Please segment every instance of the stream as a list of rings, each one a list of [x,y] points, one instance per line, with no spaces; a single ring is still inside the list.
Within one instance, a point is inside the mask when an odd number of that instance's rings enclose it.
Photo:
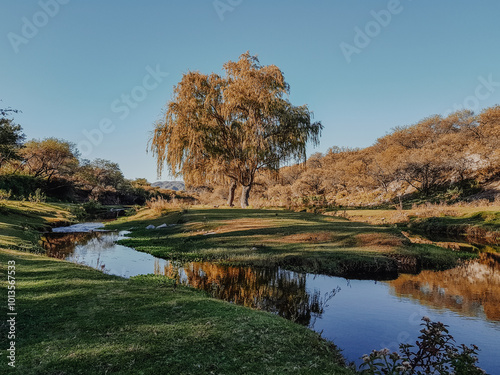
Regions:
[[[418,274],[401,274],[397,279],[389,281],[360,280],[305,273],[298,273],[279,268],[230,267],[208,262],[197,262],[181,264],[155,257],[115,243],[126,236],[128,232],[102,232],[103,225],[99,223],[84,223],[68,227],[54,229],[54,233],[45,236],[43,242],[49,256],[87,265],[107,273],[128,278],[140,274],[157,274],[177,277],[181,283],[205,290],[213,296],[234,303],[271,312],[306,326],[332,341],[340,348],[347,360],[360,364],[362,355],[375,349],[388,348],[396,351],[400,342],[414,343],[419,335],[421,317],[427,316],[434,321],[440,321],[447,325],[457,344],[476,345],[480,348],[478,365],[493,375],[500,375],[500,361],[497,352],[500,341],[500,257],[496,254],[482,253],[479,260],[469,261],[456,268],[445,271],[423,271]]]

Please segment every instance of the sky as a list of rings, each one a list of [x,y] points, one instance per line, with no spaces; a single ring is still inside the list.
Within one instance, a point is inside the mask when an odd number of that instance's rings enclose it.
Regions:
[[[291,89],[289,99],[293,105],[307,105],[324,127],[320,145],[308,148],[308,153],[325,152],[332,146],[367,147],[397,126],[411,125],[432,114],[444,115],[464,107],[477,112],[500,103],[500,52],[499,1],[429,0],[315,0],[189,0],[109,1],[86,0],[0,0],[0,108],[10,107],[23,111],[14,115],[14,121],[21,125],[28,139],[59,138],[75,143],[85,159],[103,158],[118,163],[126,178],[147,178],[150,182],[173,179],[166,171],[158,178],[154,156],[146,151],[151,133],[173,94],[173,88],[188,71],[223,74],[222,65],[229,60],[235,61],[246,51],[258,56],[262,65],[276,65],[282,70]]]

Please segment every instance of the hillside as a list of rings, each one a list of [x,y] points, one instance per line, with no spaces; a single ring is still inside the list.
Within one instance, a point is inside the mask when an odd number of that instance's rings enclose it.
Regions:
[[[151,184],[153,187],[157,187],[170,190],[179,191],[185,190],[185,186],[184,182],[180,181],[158,181]]]

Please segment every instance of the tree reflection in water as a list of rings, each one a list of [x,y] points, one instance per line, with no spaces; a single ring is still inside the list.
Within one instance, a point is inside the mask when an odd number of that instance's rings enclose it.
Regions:
[[[105,249],[114,247],[119,234],[111,232],[101,231],[91,231],[89,232],[68,232],[48,233],[41,237],[40,244],[46,251],[46,255],[55,258],[69,260],[78,263],[80,262],[80,254],[76,250],[78,246],[83,247],[85,252],[92,251],[97,255],[88,265],[105,272],[108,272],[105,265],[100,258],[100,251]]]
[[[466,261],[460,266],[453,269],[438,272],[428,271],[423,271],[417,275],[410,275],[406,274],[400,275],[398,279],[387,282],[393,289],[394,294],[400,297],[407,297],[417,300],[421,303],[439,309],[444,308],[452,310],[466,316],[477,317],[485,317],[490,320],[500,321],[500,258],[499,254],[481,253],[479,260]]]
[[[311,324],[311,319],[322,315],[330,300],[340,291],[339,287],[324,295],[316,290],[311,293],[306,290],[306,275],[280,269],[223,266],[206,262],[194,262],[179,268],[170,263],[161,270],[155,266],[155,273],[177,278],[180,282],[206,291],[215,298],[222,299],[237,304],[272,312],[292,321],[308,326]]]
[[[77,245],[81,244],[86,245],[91,241],[95,239],[100,239],[104,232],[76,232],[74,233],[49,233],[41,237],[40,244],[46,251],[46,255],[52,257],[60,259],[65,259],[74,252]]]
[[[328,306],[328,302],[340,291],[339,287],[323,295],[317,290],[311,292],[306,289],[306,275],[280,269],[224,266],[207,262],[198,262],[186,264],[179,264],[154,258],[153,272],[177,279],[180,283],[187,284],[206,291],[214,297],[245,306],[272,312],[292,321],[308,326],[313,325],[314,319],[320,317]],[[88,264],[107,272],[100,258],[102,250],[115,246],[115,242],[118,238],[118,234],[114,233],[97,231],[84,233],[50,233],[42,238],[42,243],[49,256],[61,259],[67,259],[78,262],[80,256],[86,257]],[[140,258],[147,255],[142,253],[136,253]],[[89,254],[93,254],[94,259],[87,259]],[[133,262],[132,258],[128,259]]]

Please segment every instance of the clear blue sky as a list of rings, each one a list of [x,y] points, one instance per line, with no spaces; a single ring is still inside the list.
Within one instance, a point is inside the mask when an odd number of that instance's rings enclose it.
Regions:
[[[441,114],[463,105],[476,111],[500,103],[500,52],[499,1],[427,0],[349,1],[247,0],[122,1],[72,0],[12,1],[0,0],[0,107],[10,106],[24,111],[14,117],[29,138],[59,137],[78,144],[87,159],[102,158],[118,162],[127,178],[145,177],[151,182],[157,180],[155,160],[146,150],[148,138],[166,103],[172,96],[172,88],[188,70],[222,73],[223,62],[236,59],[247,50],[258,55],[262,64],[274,64],[281,68],[291,87],[290,101],[296,105],[307,104],[325,127],[319,148],[309,148],[309,153],[324,152],[333,145],[356,147],[368,146],[395,126],[412,124],[429,115]],[[91,134],[96,145],[92,145],[85,134]],[[100,124],[104,131],[101,139],[97,134]]]

